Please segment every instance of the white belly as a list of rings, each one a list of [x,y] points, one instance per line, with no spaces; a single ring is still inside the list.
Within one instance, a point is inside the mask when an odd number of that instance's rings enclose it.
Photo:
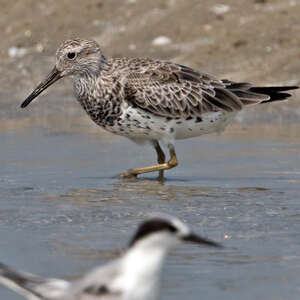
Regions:
[[[127,137],[137,143],[144,143],[151,140],[157,140],[167,144],[172,142],[177,139],[184,139],[198,136],[214,132],[221,132],[234,118],[237,112],[216,112],[203,114],[201,118],[197,117],[184,119],[172,119],[163,117],[153,116],[153,115],[138,109],[130,107],[128,107],[123,113],[119,121],[110,127],[106,127],[105,129],[113,133]]]
[[[226,112],[214,112],[212,113],[206,113],[201,116],[202,122],[196,122],[195,123],[196,119],[188,120],[183,120],[181,124],[176,124],[177,122],[175,120],[175,127],[174,125],[175,133],[175,139],[184,139],[198,136],[215,132],[219,132],[223,131],[228,124],[232,122],[237,112],[230,113]]]

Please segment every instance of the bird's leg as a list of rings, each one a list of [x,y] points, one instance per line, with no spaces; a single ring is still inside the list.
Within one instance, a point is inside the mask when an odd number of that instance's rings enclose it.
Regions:
[[[157,160],[158,164],[162,164],[165,163],[165,155],[163,151],[160,146],[158,141],[154,140],[152,143],[156,151],[157,155]],[[163,181],[164,179],[164,170],[160,170],[159,173],[158,179],[159,181]]]
[[[168,146],[170,154],[170,158],[168,162],[164,163],[160,163],[156,165],[139,168],[135,168],[126,170],[126,171],[121,174],[121,177],[126,178],[135,177],[140,174],[152,172],[159,171],[167,170],[175,167],[178,165],[178,161],[176,155],[175,149],[173,145],[169,144]],[[162,151],[160,147],[159,147],[161,151]]]

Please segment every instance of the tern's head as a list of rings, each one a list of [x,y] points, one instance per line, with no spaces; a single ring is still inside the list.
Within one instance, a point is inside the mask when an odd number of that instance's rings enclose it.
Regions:
[[[26,107],[29,103],[33,100],[43,91],[48,87],[61,78],[66,76],[75,75],[83,73],[99,73],[103,67],[105,63],[105,59],[103,54],[98,44],[92,40],[74,39],[63,42],[56,52],[56,62],[54,67],[48,75],[27,98],[21,105],[22,108]]]
[[[201,237],[192,232],[188,226],[178,219],[173,217],[153,217],[143,222],[139,227],[137,231],[130,242],[129,246],[132,247],[140,245],[146,247],[156,247],[164,248],[167,250],[173,248],[181,242],[189,242],[199,244],[205,246],[221,247],[221,245],[215,242]]]

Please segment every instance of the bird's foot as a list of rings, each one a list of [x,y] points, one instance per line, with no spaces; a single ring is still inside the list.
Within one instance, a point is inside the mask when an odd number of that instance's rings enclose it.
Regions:
[[[116,177],[122,179],[136,179],[138,174],[133,173],[132,170],[133,169],[129,169],[117,175]]]

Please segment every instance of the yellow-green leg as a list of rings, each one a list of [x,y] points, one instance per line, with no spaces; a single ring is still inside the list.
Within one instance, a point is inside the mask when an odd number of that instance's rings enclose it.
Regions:
[[[135,168],[129,169],[122,173],[120,177],[126,178],[135,177],[138,175],[146,173],[159,171],[159,175],[158,179],[163,181],[163,171],[166,170],[171,169],[177,166],[178,162],[174,146],[170,144],[168,146],[170,154],[170,158],[168,162],[165,162],[165,156],[162,149],[157,141],[156,140],[153,144],[158,156],[158,163],[157,165],[147,166],[148,167]]]

